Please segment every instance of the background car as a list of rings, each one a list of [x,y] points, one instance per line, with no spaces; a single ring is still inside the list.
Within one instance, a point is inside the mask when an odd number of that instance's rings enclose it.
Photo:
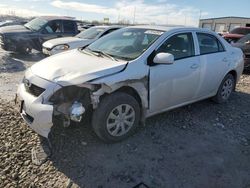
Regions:
[[[121,26],[95,26],[83,31],[74,37],[69,37],[54,39],[47,41],[44,43],[43,44],[43,53],[46,55],[51,55],[59,53],[64,51],[81,47],[88,45],[98,39],[116,30],[121,28]]]
[[[234,29],[230,31],[230,32],[223,35],[224,39],[228,41],[229,43],[234,42],[236,42],[241,38],[246,35],[250,33],[250,27],[238,27]]]
[[[16,25],[1,27],[0,30],[0,44],[3,49],[7,51],[15,51],[25,53],[29,52],[33,49],[40,51],[42,50],[42,43],[50,39],[61,37],[73,36],[80,32],[78,31],[76,21],[71,18],[65,17],[39,17],[32,20],[24,25]]]
[[[91,24],[85,24],[87,23],[80,20],[77,20],[77,24],[78,28],[79,31],[83,31],[91,27],[93,27],[97,25]]]
[[[4,20],[6,21],[1,21],[0,23],[0,27],[8,26],[15,25],[23,25],[27,23],[27,21],[17,20]]]
[[[83,31],[92,27],[97,26],[93,24],[78,24],[78,27],[80,31]]]
[[[245,69],[250,69],[250,34],[247,35],[238,40],[236,43],[232,44],[235,48],[236,47],[240,48],[243,52],[245,56],[244,58],[245,62]]]

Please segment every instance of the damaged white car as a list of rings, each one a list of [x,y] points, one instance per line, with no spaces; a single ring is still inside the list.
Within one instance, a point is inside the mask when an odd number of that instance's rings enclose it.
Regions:
[[[87,47],[66,52],[44,59],[27,70],[24,78],[18,89],[16,101],[20,106],[20,111],[23,118],[32,129],[42,136],[47,137],[56,117],[62,119],[65,126],[69,126],[71,122],[81,122],[87,117],[91,116],[93,129],[99,138],[108,142],[119,141],[134,133],[139,124],[144,124],[146,118],[159,113],[207,98],[211,97],[217,102],[221,103],[227,101],[243,71],[243,53],[239,49],[232,47],[223,39],[213,32],[196,28],[182,28],[147,26],[134,26],[118,30],[96,41]]]

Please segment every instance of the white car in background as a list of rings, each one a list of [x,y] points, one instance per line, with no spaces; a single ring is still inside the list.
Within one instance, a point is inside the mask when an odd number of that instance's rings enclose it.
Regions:
[[[241,50],[233,47],[221,37],[212,31],[196,28],[183,28],[148,26],[134,26],[121,29],[98,40],[86,47],[68,51],[45,59],[29,68],[26,72],[23,81],[19,86],[16,100],[20,107],[21,117],[39,134],[47,138],[55,118],[61,119],[64,126],[69,126],[71,122],[82,122],[86,117],[91,117],[93,129],[98,137],[107,142],[114,142],[122,140],[134,133],[140,124],[144,124],[146,118],[156,114],[208,98],[212,98],[219,103],[226,102],[234,90],[243,70],[244,65],[243,54]]]
[[[121,26],[95,26],[90,28],[83,31],[77,35],[73,37],[66,37],[49,40],[43,43],[43,50],[42,50],[45,55],[53,55],[64,51],[73,49],[85,46],[90,44],[96,40],[116,30],[121,28]]]

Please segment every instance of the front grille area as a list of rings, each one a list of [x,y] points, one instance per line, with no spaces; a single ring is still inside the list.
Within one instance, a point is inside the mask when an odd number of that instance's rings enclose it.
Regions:
[[[33,84],[32,84],[29,86],[25,85],[26,91],[31,94],[37,97],[41,95],[45,90],[46,89],[37,86]]]

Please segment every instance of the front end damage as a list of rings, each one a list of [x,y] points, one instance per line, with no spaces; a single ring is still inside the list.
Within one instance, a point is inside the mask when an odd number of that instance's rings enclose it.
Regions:
[[[70,122],[77,122],[79,123],[85,120],[90,120],[92,117],[92,112],[97,108],[101,100],[101,98],[116,91],[121,90],[124,92],[127,92],[132,95],[134,94],[138,102],[142,108],[141,121],[143,124],[146,116],[146,110],[148,107],[148,91],[147,84],[148,86],[148,81],[147,77],[138,80],[134,80],[122,81],[112,85],[112,86],[105,84],[107,83],[98,84],[94,84],[90,83],[73,86],[67,86],[62,88],[53,94],[49,101],[53,104],[53,116],[57,119],[62,120],[63,126],[66,127],[70,126]],[[131,93],[132,90],[135,93]]]
[[[38,77],[34,76],[30,76],[29,70],[27,74],[29,78],[29,80],[24,77],[24,81],[18,86],[17,96],[15,101],[19,109],[20,113],[22,117],[28,125],[30,127],[41,136],[48,138],[49,133],[53,125],[55,120],[59,119],[62,124],[66,127],[69,126],[72,121],[76,122],[80,122],[84,119],[91,113],[92,109],[91,93],[100,88],[96,85],[76,86],[67,86],[63,87],[57,84],[50,82]]]
[[[148,69],[144,67],[140,69],[140,73],[133,68],[134,67],[127,66],[126,71],[122,71],[115,74],[108,75],[87,81],[83,81],[83,84],[74,83],[74,80],[59,82],[51,81],[35,75],[30,69],[26,71],[25,78],[21,84],[20,84],[17,92],[19,100],[23,102],[23,106],[21,109],[21,115],[28,125],[40,135],[47,138],[50,132],[51,128],[57,121],[65,127],[68,127],[73,122],[83,123],[93,118],[93,111],[97,108],[103,97],[117,91],[125,92],[136,98],[141,108],[141,123],[144,123],[145,117],[147,117],[147,111],[149,107],[148,100],[149,102],[148,87],[149,84],[148,79]]]
[[[70,125],[71,121],[76,122],[80,122],[87,117],[91,111],[91,100],[90,96],[92,91],[88,88],[76,86],[66,86],[68,87],[63,87],[54,93],[49,100],[49,103],[53,104],[53,118],[60,119],[63,124],[64,127],[68,127]],[[94,87],[91,88],[92,89],[94,89]]]
[[[46,91],[38,97],[33,96],[32,94],[28,93],[24,82],[19,86],[18,93],[19,100],[23,101],[23,107],[21,111],[21,115],[28,125],[41,136],[48,138],[49,133],[53,125],[55,120],[59,120],[60,123],[65,127],[70,126],[71,122],[76,122],[81,123],[86,120],[88,120],[92,117],[92,113],[94,109],[98,108],[98,104],[100,103],[101,99],[104,95],[109,94],[118,90],[122,90],[125,92],[129,92],[132,90],[137,93],[137,99],[140,104],[142,108],[141,121],[143,123],[145,118],[146,110],[148,106],[148,102],[147,77],[137,80],[122,81],[111,86],[104,84],[97,84],[89,83],[73,86],[69,86],[61,87],[57,86],[49,87],[53,92]]]

